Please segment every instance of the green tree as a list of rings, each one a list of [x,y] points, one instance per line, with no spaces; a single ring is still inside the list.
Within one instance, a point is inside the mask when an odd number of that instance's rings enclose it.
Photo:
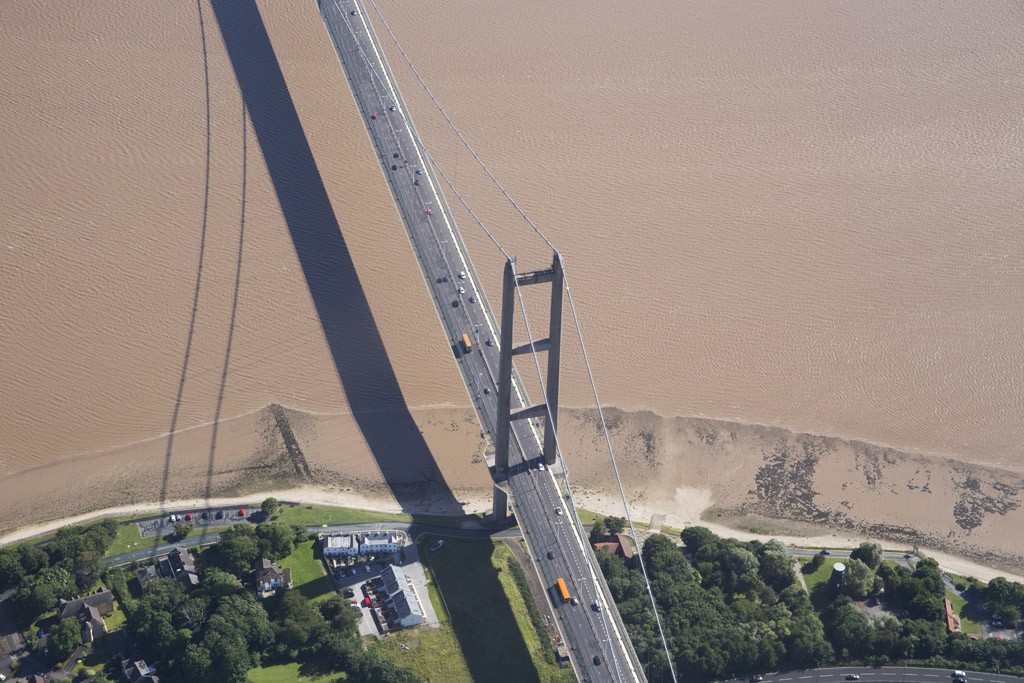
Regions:
[[[13,548],[0,549],[0,592],[16,587],[22,578],[23,572],[18,551]]]
[[[252,570],[259,556],[259,551],[254,530],[247,525],[236,524],[232,528],[221,533],[221,539],[217,546],[217,553],[222,567],[238,576],[246,574]]]
[[[40,616],[50,610],[55,609],[57,597],[53,587],[46,583],[34,580],[22,583],[13,597],[12,606],[19,623],[24,626],[28,626]]]
[[[624,531],[626,524],[626,518],[610,516],[604,519],[604,525],[609,535],[616,535]]]
[[[1015,626],[1021,619],[1021,610],[1014,605],[1004,604],[995,609],[992,616],[1002,621],[1004,625],[1011,627]]]
[[[261,509],[268,520],[270,518],[278,512],[279,508],[279,501],[273,497],[268,497],[261,503]]]
[[[860,600],[866,597],[874,587],[874,581],[875,577],[873,572],[867,564],[860,560],[851,558],[846,564],[846,568],[842,590],[847,595],[856,600]]]
[[[763,550],[759,557],[759,572],[763,581],[777,591],[783,590],[795,581],[795,575],[792,568],[794,560],[779,542],[773,540],[764,546]]]
[[[50,630],[47,641],[51,654],[59,663],[68,659],[82,643],[82,626],[77,618],[67,618],[62,620]]]
[[[25,575],[34,575],[50,564],[48,554],[41,549],[31,544],[23,544],[17,547],[22,567],[22,570]]]
[[[591,528],[589,535],[589,539],[592,544],[603,542],[605,539],[605,522],[604,518],[597,518]]]
[[[276,523],[258,525],[256,530],[260,554],[273,560],[280,560],[291,554],[294,549],[294,532],[288,525]]]
[[[870,653],[873,643],[874,634],[867,619],[847,597],[843,596],[832,602],[825,610],[823,616],[823,623],[826,635],[836,651],[847,651],[851,657],[858,658]]]
[[[694,556],[699,553],[702,549],[710,545],[717,545],[719,540],[717,536],[707,528],[699,526],[691,526],[681,530],[680,537],[688,553]]]
[[[855,549],[850,553],[850,558],[859,560],[873,570],[879,566],[883,558],[883,549],[878,543],[870,542],[863,542]]]
[[[811,574],[818,570],[824,563],[826,558],[824,554],[818,551],[812,558],[812,559],[803,566],[802,572],[806,574]]]
[[[175,540],[178,541],[185,539],[190,534],[193,529],[193,525],[183,522],[178,522],[174,524],[174,530],[173,535]]]

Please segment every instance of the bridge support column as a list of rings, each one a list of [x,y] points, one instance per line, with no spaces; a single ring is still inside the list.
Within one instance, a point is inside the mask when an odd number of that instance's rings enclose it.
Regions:
[[[507,491],[497,484],[493,484],[492,523],[498,523],[504,521],[508,516],[509,495]]]
[[[541,417],[546,420],[543,447],[543,460],[550,465],[555,463],[557,453],[555,431],[557,427],[562,301],[564,282],[562,257],[556,252],[550,269],[517,274],[512,260],[507,261],[504,271],[499,364],[495,462],[495,469],[503,474],[509,468],[509,453],[512,421]],[[516,347],[513,340],[516,293],[516,286],[541,284],[551,282],[551,303],[548,338]],[[534,351],[548,351],[547,376],[545,380],[545,403],[529,406],[520,406],[516,413],[512,414],[512,392],[513,356]]]

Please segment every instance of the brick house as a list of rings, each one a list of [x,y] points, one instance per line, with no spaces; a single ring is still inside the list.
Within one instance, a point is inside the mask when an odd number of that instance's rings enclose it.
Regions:
[[[255,573],[256,592],[259,597],[264,598],[274,595],[278,589],[292,589],[292,579],[291,570],[283,567],[265,558],[261,558],[259,567]]]
[[[70,600],[60,599],[57,604],[57,615],[59,620],[70,618],[78,618],[82,624],[82,638],[84,643],[90,643],[106,633],[106,628],[102,617],[114,612],[113,595],[108,589],[104,588],[87,596],[80,596]]]

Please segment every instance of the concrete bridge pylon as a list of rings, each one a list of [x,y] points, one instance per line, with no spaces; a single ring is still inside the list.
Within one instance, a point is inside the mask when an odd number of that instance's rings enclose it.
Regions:
[[[542,456],[547,465],[554,464],[557,456],[555,435],[557,426],[564,273],[561,255],[555,251],[550,269],[516,274],[514,260],[508,260],[504,269],[498,383],[496,439],[494,465],[497,473],[508,473],[510,435],[513,421],[543,417],[545,423]],[[551,299],[548,337],[516,347],[513,338],[517,287],[541,284],[551,283]],[[511,409],[513,356],[535,351],[547,351],[547,369],[545,381],[545,402],[521,408],[514,413]]]

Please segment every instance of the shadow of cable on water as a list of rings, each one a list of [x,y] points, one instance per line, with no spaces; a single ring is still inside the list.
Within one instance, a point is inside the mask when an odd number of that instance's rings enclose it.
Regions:
[[[186,386],[196,328],[206,253],[206,243],[208,228],[210,194],[212,134],[211,129],[211,104],[208,49],[201,5],[201,0],[197,0],[200,39],[203,61],[205,96],[205,163],[203,200],[200,225],[196,275],[190,318],[177,390],[168,431],[159,495],[160,515],[164,516],[165,510],[164,505],[167,499],[174,441]],[[154,547],[159,544],[160,536],[154,538]]]
[[[461,509],[444,479],[405,402],[346,243],[255,0],[212,0],[211,4],[250,119],[339,377],[354,417],[393,495],[405,510],[415,510],[427,501],[448,511]]]

